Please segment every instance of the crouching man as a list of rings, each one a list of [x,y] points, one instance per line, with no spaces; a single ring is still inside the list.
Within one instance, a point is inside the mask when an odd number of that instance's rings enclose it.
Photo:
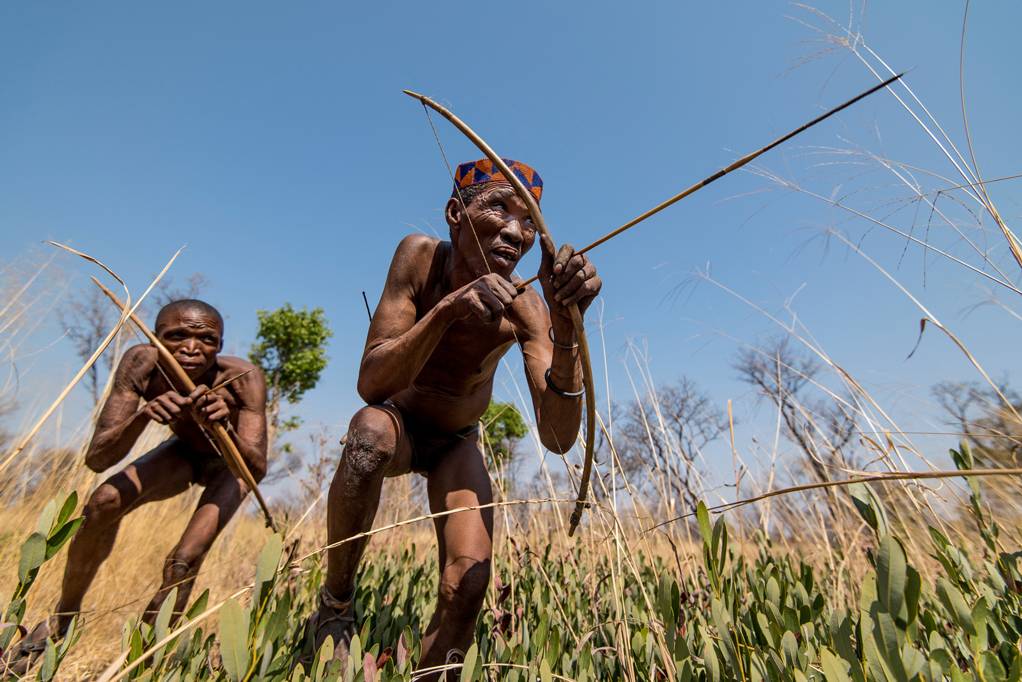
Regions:
[[[582,372],[569,307],[577,303],[583,312],[602,288],[593,264],[566,245],[554,256],[545,248],[540,271],[543,295],[530,287],[518,292],[512,270],[538,237],[526,206],[503,176],[486,159],[461,165],[444,213],[450,230],[450,242],[419,235],[408,236],[398,245],[369,331],[358,379],[358,392],[368,404],[351,418],[343,455],[328,494],[328,536],[331,544],[371,529],[385,477],[415,472],[425,476],[431,513],[492,502],[492,491],[476,435],[478,420],[490,402],[497,363],[514,343],[521,348],[540,438],[546,448],[562,454],[572,447],[580,427],[582,403]],[[435,518],[440,569],[437,608],[423,634],[421,668],[459,660],[469,645],[490,579],[493,509],[485,508]],[[329,549],[326,580],[321,589],[319,610],[308,621],[317,649],[330,635],[344,657],[355,627],[353,601],[357,569],[367,543],[364,538]],[[517,161],[508,163],[539,201],[543,184],[536,171]]]
[[[239,358],[219,355],[223,345],[223,320],[217,309],[199,300],[178,300],[163,307],[156,318],[155,334],[198,386],[190,396],[182,396],[171,386],[157,362],[157,349],[149,344],[128,348],[115,372],[111,394],[103,406],[84,461],[89,468],[99,473],[121,462],[150,421],[169,426],[173,436],[104,481],[91,495],[84,508],[85,520],[70,545],[60,598],[53,617],[39,624],[14,650],[9,671],[22,674],[45,648],[46,638],[59,639],[67,630],[99,568],[112,551],[122,518],[145,504],[171,498],[196,485],[205,488],[183,534],[164,562],[161,586],[146,608],[144,619],[151,623],[171,589],[176,587],[175,618],[184,610],[204,557],[249,490],[242,480],[233,476],[204,433],[211,422],[223,422],[233,427],[238,448],[256,480],[261,480],[266,468],[266,387],[262,373],[250,363]],[[153,542],[164,538],[164,528],[151,528]],[[245,374],[212,393],[206,388]]]

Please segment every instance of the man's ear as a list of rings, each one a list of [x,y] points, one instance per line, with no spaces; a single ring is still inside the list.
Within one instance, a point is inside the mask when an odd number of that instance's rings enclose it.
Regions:
[[[458,197],[452,196],[448,201],[445,207],[445,218],[452,233],[459,228],[464,211],[461,201]]]

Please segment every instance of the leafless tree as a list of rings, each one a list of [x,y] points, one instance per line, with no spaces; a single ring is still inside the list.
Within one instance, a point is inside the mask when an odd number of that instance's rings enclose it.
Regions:
[[[98,288],[91,286],[66,300],[58,309],[59,320],[74,348],[76,354],[84,364],[106,336],[117,319],[110,302]],[[86,376],[86,381],[94,404],[99,403],[101,379],[101,370],[110,371],[113,361],[113,354],[107,351],[101,359],[93,364]]]
[[[174,279],[169,276],[165,276],[153,291],[150,298],[153,303],[151,307],[155,312],[172,301],[186,299],[194,299],[199,298],[203,291],[209,288],[210,281],[201,273],[196,272],[191,274],[182,285],[175,285]]]
[[[615,422],[614,442],[622,467],[634,485],[655,492],[661,487],[674,499],[694,508],[701,498],[701,488],[695,459],[704,448],[727,431],[728,422],[724,411],[690,379],[683,377],[674,383],[657,389],[655,397],[633,402],[621,410]]]
[[[961,437],[968,441],[974,457],[979,462],[989,466],[1017,467],[1022,449],[1022,423],[1015,414],[1022,411],[1022,401],[1017,393],[1004,384],[997,388],[1014,407],[1015,411],[1009,408],[993,388],[974,382],[945,382],[937,383],[932,390],[933,395],[949,417],[949,423],[959,430]]]
[[[856,423],[854,415],[839,401],[829,398],[813,397],[814,383],[821,371],[821,364],[810,355],[797,353],[790,345],[787,338],[781,338],[760,349],[744,349],[740,351],[734,364],[740,379],[754,388],[780,410],[786,437],[800,449],[809,472],[820,482],[831,480],[833,469],[851,466],[849,445],[855,435]]]

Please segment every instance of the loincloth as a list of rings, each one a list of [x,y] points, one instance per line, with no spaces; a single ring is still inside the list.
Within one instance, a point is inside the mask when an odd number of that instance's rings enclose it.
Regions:
[[[449,432],[438,429],[431,423],[425,420],[418,419],[387,399],[384,404],[398,412],[402,419],[403,428],[411,446],[410,471],[425,475],[438,463],[441,457],[462,441],[478,436],[479,427],[478,423],[467,426],[454,432]]]
[[[191,466],[193,471],[193,483],[206,487],[217,478],[221,476],[228,468],[225,460],[217,454],[197,452],[187,447],[181,449],[181,454]]]

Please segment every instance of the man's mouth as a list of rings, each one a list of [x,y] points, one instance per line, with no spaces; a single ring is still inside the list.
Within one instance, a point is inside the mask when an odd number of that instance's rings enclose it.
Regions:
[[[494,248],[491,252],[495,260],[501,261],[505,264],[510,265],[516,264],[519,257],[518,250],[510,247],[502,247]]]

